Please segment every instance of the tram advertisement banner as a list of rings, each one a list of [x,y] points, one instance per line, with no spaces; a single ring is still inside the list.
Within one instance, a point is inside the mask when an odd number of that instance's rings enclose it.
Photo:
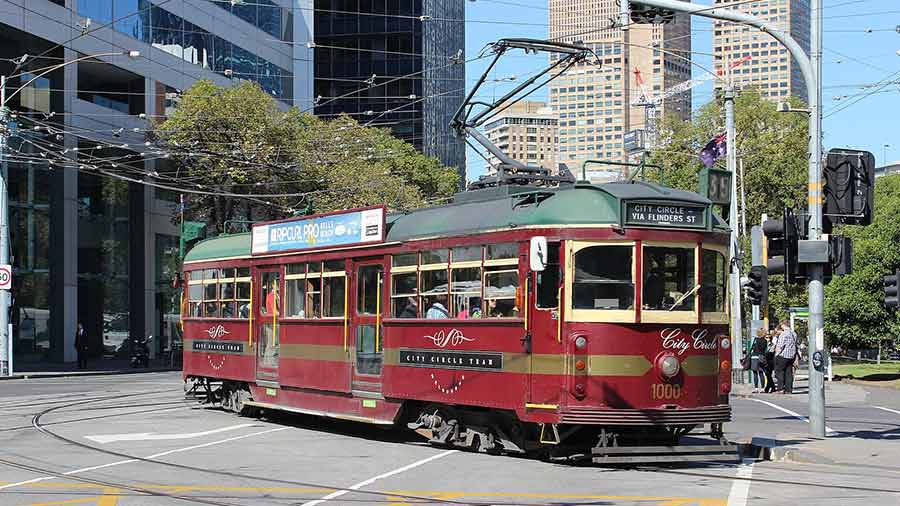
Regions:
[[[626,220],[625,225],[639,226],[689,228],[706,229],[706,207],[664,203],[627,202],[626,207]]]
[[[385,208],[379,207],[360,210],[355,210],[270,223],[252,226],[252,254],[258,254],[285,251],[297,251],[384,241],[384,224]]]

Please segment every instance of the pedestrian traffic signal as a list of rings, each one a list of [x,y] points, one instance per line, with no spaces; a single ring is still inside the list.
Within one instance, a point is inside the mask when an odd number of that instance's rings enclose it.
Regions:
[[[752,305],[763,306],[767,306],[768,286],[768,272],[766,266],[758,265],[751,267],[748,277],[749,281],[747,287],[747,295],[748,299]]]
[[[896,307],[900,306],[900,299],[898,299],[898,286],[900,286],[900,269],[897,269],[894,274],[883,277],[884,303],[886,307]]]
[[[791,209],[786,208],[781,219],[766,220],[763,224],[763,228],[767,249],[767,265],[769,274],[784,274],[787,284],[796,284],[805,281],[805,274],[798,262],[798,242],[804,234],[802,230],[800,219],[795,215]]]

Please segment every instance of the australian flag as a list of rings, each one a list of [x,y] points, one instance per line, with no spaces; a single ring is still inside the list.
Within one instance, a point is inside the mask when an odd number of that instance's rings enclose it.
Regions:
[[[712,167],[715,163],[717,161],[726,156],[727,150],[727,138],[726,133],[712,138],[701,151],[699,157],[703,164],[707,167]]]

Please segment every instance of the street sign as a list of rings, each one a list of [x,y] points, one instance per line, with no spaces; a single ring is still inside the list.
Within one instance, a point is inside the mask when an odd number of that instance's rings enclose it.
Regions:
[[[0,265],[0,290],[10,290],[12,285],[12,272],[11,265]]]

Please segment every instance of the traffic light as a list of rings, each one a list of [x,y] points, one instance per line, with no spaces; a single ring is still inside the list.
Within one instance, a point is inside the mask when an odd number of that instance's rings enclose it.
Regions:
[[[768,258],[767,265],[769,274],[784,274],[787,283],[792,284],[800,283],[805,279],[805,275],[798,262],[798,242],[805,233],[805,221],[801,222],[791,209],[786,208],[781,219],[766,220],[763,224],[764,235],[767,242]]]
[[[747,295],[748,299],[752,305],[767,306],[768,286],[768,273],[767,266],[757,265],[752,267],[748,275],[749,282],[747,286]]]
[[[630,15],[632,23],[639,24],[666,24],[674,21],[675,17],[675,12],[671,10],[632,3],[630,9]]]
[[[834,224],[866,225],[871,224],[874,204],[875,159],[871,152],[848,149],[830,149],[827,155],[824,176],[825,182],[824,187],[823,228],[825,233],[831,233]]]
[[[896,307],[900,306],[900,299],[898,299],[898,286],[900,286],[900,268],[893,275],[883,276],[884,304],[887,307]]]

